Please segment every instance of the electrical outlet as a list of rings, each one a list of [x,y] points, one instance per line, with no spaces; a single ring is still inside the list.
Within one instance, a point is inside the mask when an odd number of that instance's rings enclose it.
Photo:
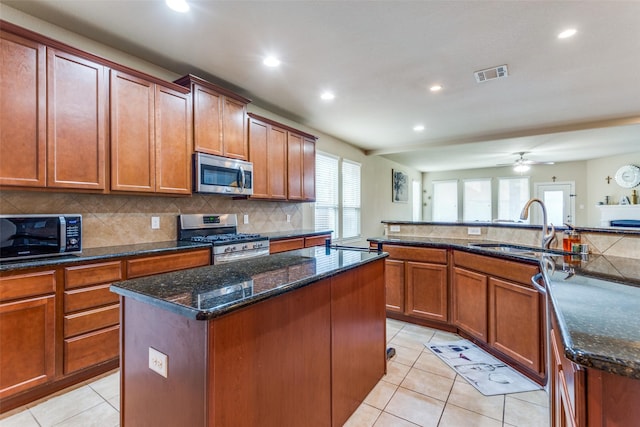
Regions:
[[[168,356],[149,346],[149,368],[153,371],[166,378],[168,377]]]
[[[152,216],[151,219],[151,228],[154,229],[159,229],[160,227],[160,217],[156,216]]]
[[[291,222],[291,216],[292,215],[288,214],[286,216],[286,222],[289,223]]]
[[[400,232],[400,225],[390,225],[389,230],[391,232]]]
[[[481,235],[481,228],[479,227],[468,227],[468,235]]]
[[[248,214],[244,214],[243,219],[243,223],[245,224],[249,224],[249,216]]]

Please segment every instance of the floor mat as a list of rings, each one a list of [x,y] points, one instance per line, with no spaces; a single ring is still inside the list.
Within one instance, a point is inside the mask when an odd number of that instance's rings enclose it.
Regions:
[[[432,352],[464,378],[481,393],[488,396],[494,395],[539,390],[543,387],[533,382],[504,363],[482,350],[474,344],[467,340],[458,341],[435,344],[425,344]]]

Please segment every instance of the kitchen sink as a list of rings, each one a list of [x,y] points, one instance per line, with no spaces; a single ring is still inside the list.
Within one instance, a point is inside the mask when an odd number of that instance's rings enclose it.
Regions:
[[[469,246],[495,251],[516,255],[533,256],[544,254],[555,254],[553,255],[563,254],[563,252],[539,247],[533,247],[520,245],[499,243],[471,243]]]

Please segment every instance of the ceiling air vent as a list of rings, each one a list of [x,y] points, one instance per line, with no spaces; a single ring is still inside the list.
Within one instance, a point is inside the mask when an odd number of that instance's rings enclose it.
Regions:
[[[479,83],[495,79],[507,77],[508,73],[507,64],[498,66],[474,72],[475,79]]]

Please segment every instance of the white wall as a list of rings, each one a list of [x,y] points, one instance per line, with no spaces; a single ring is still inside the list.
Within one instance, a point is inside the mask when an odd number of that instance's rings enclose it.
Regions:
[[[635,164],[640,166],[640,151],[635,153],[583,161],[557,163],[553,165],[534,165],[524,176],[530,176],[531,194],[533,198],[534,183],[547,182],[552,182],[555,176],[556,182],[575,181],[576,225],[586,227],[600,227],[599,212],[596,207],[598,202],[604,202],[606,195],[610,196],[611,204],[617,204],[622,194],[630,198],[631,190],[620,188],[612,178],[609,184],[606,180],[607,176],[613,177],[620,166],[627,164]],[[433,181],[459,179],[458,202],[460,210],[462,206],[462,180],[472,178],[494,178],[492,182],[492,190],[494,213],[493,218],[497,217],[497,178],[518,176],[510,167],[500,167],[453,171],[432,172],[423,174],[423,186],[426,205],[422,216],[426,222],[431,220],[432,206],[431,201]],[[636,190],[640,193],[640,186]]]
[[[359,149],[343,141],[296,122],[284,118],[252,103],[248,107],[249,111],[272,119],[317,136],[317,149],[329,153],[355,161],[362,164],[362,238],[381,235],[383,230],[380,221],[384,219],[411,220],[412,194],[408,204],[391,203],[391,169],[398,168],[409,174],[411,180],[421,180],[420,172],[380,157],[366,155]],[[18,11],[0,3],[0,15],[2,19],[78,48],[171,82],[181,76],[178,74],[125,53],[117,49],[97,42]],[[303,210],[303,228],[314,228],[313,203],[306,203]],[[215,70],[211,70],[211,74],[215,74]]]

